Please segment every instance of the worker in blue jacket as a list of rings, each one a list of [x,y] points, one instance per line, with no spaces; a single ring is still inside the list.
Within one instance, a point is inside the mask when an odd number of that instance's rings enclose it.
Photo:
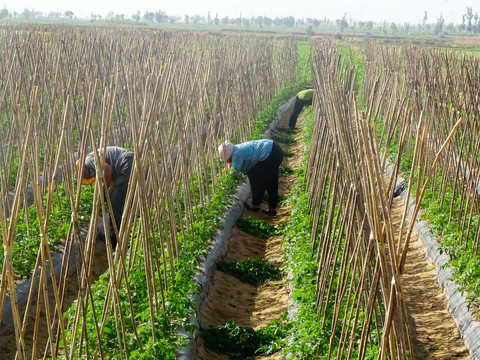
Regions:
[[[252,195],[252,200],[251,204],[245,204],[248,209],[258,212],[266,191],[268,195],[269,209],[261,211],[270,216],[275,216],[278,202],[279,168],[283,158],[283,151],[278,143],[269,139],[261,139],[247,142],[235,145],[228,141],[221,144],[218,149],[218,155],[220,160],[226,162],[226,169],[233,169],[247,175],[249,179]]]

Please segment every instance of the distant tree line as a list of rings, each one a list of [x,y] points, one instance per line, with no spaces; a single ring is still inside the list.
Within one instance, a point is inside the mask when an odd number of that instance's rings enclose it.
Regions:
[[[298,19],[292,16],[271,18],[267,16],[247,17],[218,17],[218,13],[212,18],[210,11],[206,17],[199,15],[169,16],[165,11],[147,12],[142,13],[138,11],[130,16],[125,14],[115,14],[112,10],[103,16],[92,12],[88,21],[126,21],[165,24],[190,24],[201,25],[254,27],[265,28],[272,27],[295,28],[305,28],[307,32],[313,34],[315,29],[322,28],[334,28],[340,32],[349,31],[363,31],[368,33],[372,31],[380,31],[385,35],[395,35],[399,33],[432,33],[438,35],[453,33],[464,33],[475,35],[480,33],[480,17],[471,7],[467,7],[466,11],[463,15],[461,24],[446,23],[442,15],[433,22],[429,20],[427,12],[425,10],[422,21],[417,24],[388,22],[360,21],[354,19],[345,13],[342,18],[333,20],[326,18],[321,19],[313,18],[306,18]],[[5,7],[0,10],[0,19],[12,18],[31,19],[77,19],[72,11],[44,13],[27,9],[20,13],[8,11]]]

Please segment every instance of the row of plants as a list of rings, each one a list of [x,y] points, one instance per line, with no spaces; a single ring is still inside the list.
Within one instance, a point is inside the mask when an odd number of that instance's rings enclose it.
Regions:
[[[195,312],[195,305],[191,295],[199,292],[198,285],[193,281],[195,272],[199,265],[199,259],[206,254],[222,218],[224,209],[232,200],[233,195],[232,190],[238,186],[240,178],[232,176],[222,176],[218,181],[218,185],[207,206],[199,206],[199,213],[203,215],[197,218],[193,224],[195,232],[182,234],[179,230],[179,258],[175,260],[174,265],[177,270],[175,278],[156,279],[168,282],[168,292],[157,295],[164,298],[163,308],[159,316],[151,317],[144,264],[145,260],[143,252],[135,254],[135,263],[128,273],[129,288],[123,279],[120,288],[120,300],[118,314],[124,314],[125,330],[119,343],[115,316],[108,317],[100,345],[98,341],[94,311],[103,307],[110,284],[108,280],[110,275],[108,271],[96,282],[92,286],[93,300],[84,319],[86,332],[83,336],[88,336],[87,348],[94,350],[100,347],[104,357],[117,358],[121,356],[120,349],[124,349],[130,359],[148,359],[152,358],[175,359],[177,349],[187,345],[187,339],[178,334],[178,329],[182,328],[193,333],[194,328],[189,319]],[[70,325],[74,320],[76,304],[75,302],[65,316]],[[81,357],[81,352],[84,347],[79,344],[82,334],[77,334],[78,351],[77,356]],[[70,332],[67,338],[68,343],[74,341]],[[152,337],[152,328],[156,330]],[[157,236],[156,241],[161,241]],[[158,278],[162,275],[157,273]]]
[[[460,291],[466,294],[466,298],[470,308],[477,313],[480,306],[480,272],[478,248],[479,214],[475,213],[471,214],[471,211],[466,204],[459,201],[458,196],[455,196],[453,191],[448,184],[444,191],[442,198],[435,196],[433,189],[430,188],[425,194],[422,204],[423,213],[421,218],[430,222],[430,230],[432,234],[441,240],[440,247],[440,252],[448,255],[449,261],[447,266],[451,267],[453,278],[460,287]],[[455,220],[456,214],[461,214],[460,221]],[[437,175],[437,181],[441,182],[441,175]],[[475,196],[471,201],[478,202]]]
[[[315,274],[317,269],[314,254],[311,243],[312,235],[312,224],[310,218],[310,210],[308,205],[309,195],[306,186],[305,172],[308,153],[304,153],[301,167],[299,168],[296,182],[287,199],[287,203],[293,205],[289,221],[282,230],[284,235],[286,267],[289,273],[291,290],[294,302],[289,309],[289,332],[285,340],[285,346],[283,350],[289,359],[310,359],[315,358],[320,344],[328,344],[328,334],[322,328],[322,321],[317,316],[317,312],[315,308],[316,298]],[[305,109],[302,134],[305,147],[309,149],[313,126],[313,112],[309,109]]]
[[[390,105],[396,102],[384,100],[389,88],[379,85],[376,92],[365,86],[375,84],[363,55],[357,53],[359,47],[346,47],[342,44],[319,40],[313,44],[314,96],[313,115],[306,110],[306,154],[298,182],[288,199],[295,208],[285,231],[287,243],[287,258],[291,279],[294,303],[289,315],[292,330],[287,337],[286,356],[293,359],[354,358],[392,358],[411,359],[412,342],[404,336],[408,331],[409,319],[404,311],[405,301],[400,285],[395,284],[399,261],[394,224],[387,216],[389,212],[379,159],[376,155],[374,129],[364,118],[381,113],[373,102],[372,95]]]
[[[452,278],[459,286],[459,290],[466,295],[466,299],[470,308],[476,311],[480,306],[480,267],[478,266],[480,258],[478,251],[479,214],[472,211],[472,203],[478,203],[478,198],[474,195],[467,203],[454,193],[450,183],[446,183],[440,195],[438,185],[444,181],[442,170],[438,169],[426,190],[422,201],[420,219],[426,221],[429,225],[429,231],[439,242],[439,252],[448,255],[449,260],[444,266],[452,269]],[[411,176],[413,160],[413,148],[410,152],[402,151],[400,166],[401,176],[408,180]],[[387,152],[388,159],[393,163],[398,159],[398,138],[394,137]],[[418,184],[418,168],[413,168],[413,182],[408,184],[411,189],[411,195],[414,199],[420,190]]]

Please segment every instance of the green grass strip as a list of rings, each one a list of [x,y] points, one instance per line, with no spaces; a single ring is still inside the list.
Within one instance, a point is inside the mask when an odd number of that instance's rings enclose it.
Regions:
[[[274,281],[281,280],[283,276],[282,271],[263,258],[256,258],[249,260],[243,260],[236,262],[219,262],[216,269],[233,276],[246,283],[256,286],[261,285],[269,281]]]
[[[284,166],[279,168],[279,176],[282,177],[293,175],[295,172],[296,171],[287,166]]]
[[[273,226],[267,223],[266,221],[258,219],[258,220],[253,218],[249,216],[250,217],[243,217],[238,219],[236,223],[238,229],[247,233],[253,236],[255,236],[261,239],[266,239],[270,237],[279,233],[277,229]]]
[[[252,359],[256,356],[262,356],[271,354],[279,350],[283,344],[282,339],[285,336],[287,324],[282,320],[275,320],[265,327],[255,330],[251,327],[240,327],[234,321],[228,322],[224,325],[213,328],[206,329],[202,329],[202,333],[204,337],[207,348],[218,353],[227,355],[229,359],[240,360],[245,360]]]
[[[272,139],[280,143],[286,144],[290,145],[298,143],[297,142],[296,140],[290,137],[273,136]]]

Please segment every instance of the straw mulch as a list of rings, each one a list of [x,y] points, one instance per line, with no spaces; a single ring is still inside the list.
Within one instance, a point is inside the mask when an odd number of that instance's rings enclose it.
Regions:
[[[469,353],[447,308],[445,297],[436,280],[436,271],[434,266],[426,257],[425,251],[420,239],[415,233],[409,247],[409,255],[406,262],[403,278],[405,301],[407,306],[410,326],[412,334],[415,358],[420,359],[471,359]],[[404,202],[401,197],[396,197],[392,205],[392,214],[394,225],[399,226],[403,212]]]

